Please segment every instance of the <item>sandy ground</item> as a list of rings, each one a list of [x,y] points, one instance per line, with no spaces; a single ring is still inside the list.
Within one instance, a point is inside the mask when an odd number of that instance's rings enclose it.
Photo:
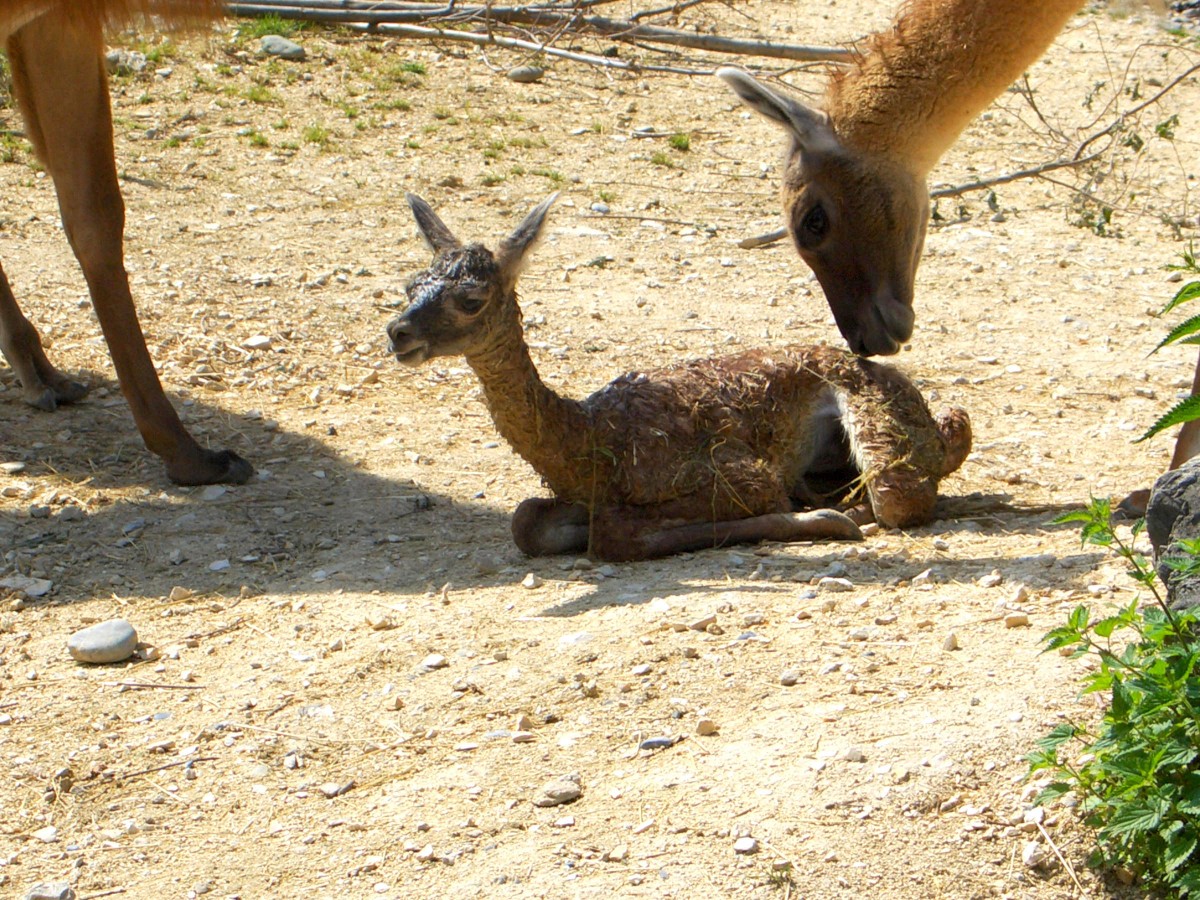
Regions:
[[[547,383],[580,397],[629,369],[763,345],[839,340],[820,291],[789,245],[741,251],[739,239],[777,227],[780,136],[711,78],[625,75],[554,61],[541,84],[515,85],[503,73],[525,58],[309,29],[304,63],[267,61],[230,24],[164,49],[152,34],[113,35],[115,46],[160,52],[144,74],[113,79],[118,157],[128,204],[127,257],[145,328],[168,390],[201,440],[237,449],[260,469],[251,484],[219,490],[174,488],[135,434],[58,219],[52,188],[19,138],[7,138],[0,173],[0,259],[56,360],[93,384],[90,400],[49,416],[20,405],[12,372],[0,368],[0,460],[25,466],[0,478],[0,578],[21,574],[54,582],[44,598],[3,600],[0,635],[0,892],[20,896],[38,881],[71,880],[80,896],[351,897],[1016,897],[1141,896],[1087,869],[1088,836],[1066,808],[1048,809],[1044,834],[1028,824],[1024,754],[1053,724],[1096,714],[1076,693],[1080,663],[1040,652],[1039,637],[1081,602],[1103,609],[1133,596],[1119,565],[1050,520],[1087,500],[1149,485],[1170,457],[1169,439],[1130,443],[1191,383],[1192,353],[1181,348],[1146,357],[1166,329],[1153,315],[1176,289],[1167,270],[1196,234],[1197,82],[1191,77],[1129,122],[1100,167],[941,200],[918,279],[918,331],[898,360],[934,401],[970,410],[977,446],[961,472],[945,481],[938,522],[910,532],[879,532],[860,546],[765,545],[623,566],[523,557],[510,543],[507,520],[517,501],[541,492],[536,475],[496,437],[471,371],[454,359],[407,371],[388,358],[383,327],[403,303],[403,283],[429,260],[401,198],[407,189],[424,194],[463,238],[495,242],[552,189],[563,193],[521,286],[529,340]],[[1054,160],[1195,63],[1195,37],[1169,35],[1152,20],[1087,11],[1028,74],[1037,109],[1014,91],[975,124],[933,174],[935,188]],[[704,6],[685,19],[730,35],[843,44],[887,23],[886,4],[841,1]],[[117,615],[129,619],[158,657],[117,667],[81,668],[64,651],[73,630]],[[533,806],[544,783],[575,773],[583,794],[569,806]],[[850,592],[817,593],[814,581],[829,573],[851,580]],[[1112,220],[1079,199],[1089,175]],[[817,91],[821,72],[796,70],[789,83]],[[1027,868],[1021,853],[1035,839],[1047,863]],[[1026,610],[1030,627],[1005,628],[1004,612]],[[680,738],[664,750],[638,749],[653,737]],[[689,151],[669,146],[671,133],[689,134]],[[734,852],[741,837],[757,839],[757,853]]]

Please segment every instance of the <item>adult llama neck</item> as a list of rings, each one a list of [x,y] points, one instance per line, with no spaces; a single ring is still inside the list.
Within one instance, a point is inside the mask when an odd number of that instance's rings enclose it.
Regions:
[[[964,128],[1041,56],[1072,15],[1084,4],[1081,0],[910,0],[901,10],[891,28],[871,38],[865,54],[852,69],[833,77],[826,106],[839,139],[854,149],[895,159],[923,178]]]

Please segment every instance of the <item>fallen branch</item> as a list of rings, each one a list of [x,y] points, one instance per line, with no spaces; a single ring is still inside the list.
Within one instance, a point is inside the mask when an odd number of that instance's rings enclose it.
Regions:
[[[198,757],[184,760],[180,760],[154,767],[128,773],[113,775],[113,781],[122,780],[148,774],[167,769],[180,766],[188,766],[196,762],[213,761],[217,759],[216,757]]]
[[[769,41],[729,38],[598,16],[584,16],[572,7],[561,6],[500,7],[368,2],[361,0],[254,0],[250,2],[228,2],[225,7],[233,15],[252,17],[274,15],[281,18],[330,23],[393,34],[398,33],[387,26],[445,21],[450,23],[481,22],[490,30],[495,23],[551,28],[575,34],[594,33],[616,41],[672,45],[711,52],[802,61],[849,61],[853,52],[842,48],[781,44]]]

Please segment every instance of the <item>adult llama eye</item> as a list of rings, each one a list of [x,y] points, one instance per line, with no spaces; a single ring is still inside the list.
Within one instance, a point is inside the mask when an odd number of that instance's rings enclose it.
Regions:
[[[807,213],[802,221],[802,230],[807,237],[814,241],[818,241],[824,238],[829,228],[829,219],[822,205],[818,204]]]

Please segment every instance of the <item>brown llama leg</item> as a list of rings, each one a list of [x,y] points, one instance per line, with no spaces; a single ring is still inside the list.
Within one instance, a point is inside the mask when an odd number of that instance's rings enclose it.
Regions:
[[[611,561],[631,561],[657,558],[684,552],[712,549],[730,545],[771,541],[784,543],[806,541],[860,541],[864,538],[857,525],[842,513],[828,509],[796,513],[782,512],[729,521],[666,525],[654,521],[652,514],[642,514],[643,520],[638,522],[638,515],[628,508],[615,507],[597,511],[593,521],[590,553],[596,558]]]
[[[58,405],[83,399],[87,391],[85,386],[68,378],[51,364],[42,347],[37,331],[19,309],[4,272],[0,268],[0,351],[8,361],[22,385],[21,397],[27,403],[46,412],[54,411]]]
[[[548,498],[530,498],[519,504],[513,516],[511,526],[514,541],[522,552],[532,557],[573,553],[586,553],[588,549],[589,527],[589,512],[585,505]]]

